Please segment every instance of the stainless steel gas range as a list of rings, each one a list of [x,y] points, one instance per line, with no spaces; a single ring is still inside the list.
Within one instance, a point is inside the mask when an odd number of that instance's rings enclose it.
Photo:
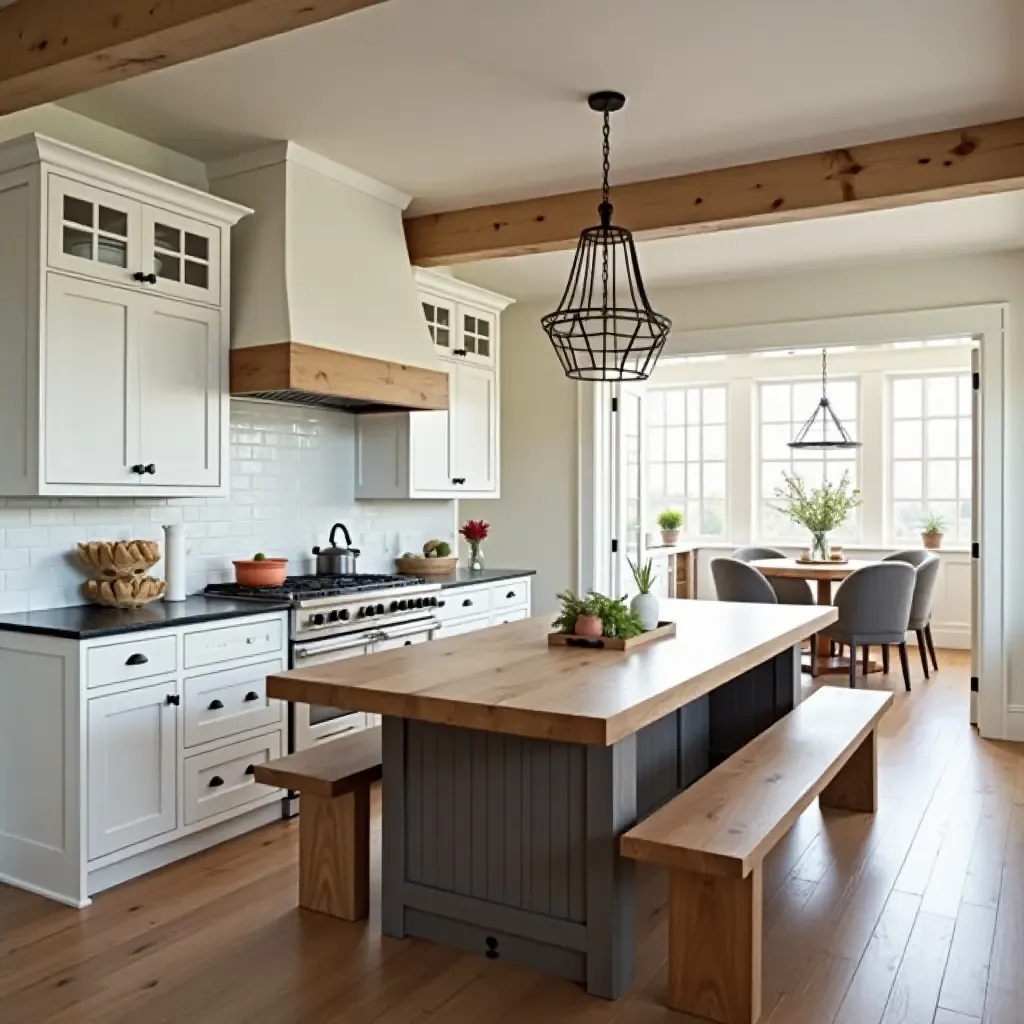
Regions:
[[[435,616],[441,586],[418,577],[358,574],[342,576],[290,576],[282,586],[246,587],[235,584],[209,584],[205,595],[238,599],[290,601],[290,667],[314,665],[428,641],[440,624]],[[375,716],[324,706],[291,704],[289,714],[290,750],[307,749],[319,742],[376,724]]]

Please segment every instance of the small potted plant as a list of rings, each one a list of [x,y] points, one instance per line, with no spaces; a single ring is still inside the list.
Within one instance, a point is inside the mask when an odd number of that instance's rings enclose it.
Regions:
[[[677,543],[684,520],[683,514],[677,510],[667,509],[659,513],[657,520],[661,533],[662,543],[668,547]]]
[[[482,520],[477,521],[469,520],[461,527],[459,532],[468,542],[470,548],[469,571],[474,572],[481,572],[484,567],[484,561],[481,549],[482,542],[489,536],[489,524]]]
[[[643,564],[633,562],[627,559],[639,592],[632,600],[629,608],[638,616],[645,631],[651,630],[657,627],[659,623],[659,599],[651,592],[656,577],[653,572],[652,559]]]
[[[853,510],[861,504],[860,490],[851,489],[849,473],[845,471],[837,485],[824,479],[821,486],[808,491],[806,484],[800,476],[783,472],[784,484],[775,489],[775,498],[780,503],[771,507],[805,528],[810,532],[812,540],[811,559],[819,561],[828,561],[830,556],[828,533],[842,525]]]
[[[645,630],[637,614],[627,608],[623,599],[613,599],[592,590],[583,598],[573,591],[567,590],[556,595],[561,604],[560,614],[553,624],[560,632],[589,637],[617,637],[625,639],[637,636]]]
[[[930,513],[922,519],[922,541],[925,548],[933,550],[940,549],[946,525],[945,520],[940,516]]]

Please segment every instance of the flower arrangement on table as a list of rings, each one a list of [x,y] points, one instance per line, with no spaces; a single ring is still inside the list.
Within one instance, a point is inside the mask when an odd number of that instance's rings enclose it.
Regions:
[[[470,548],[470,571],[482,571],[484,567],[484,562],[480,544],[489,536],[489,524],[482,520],[468,520],[459,530],[460,534],[465,538]]]
[[[860,491],[851,487],[849,471],[845,471],[837,485],[823,479],[822,485],[809,491],[804,481],[799,475],[783,472],[784,485],[776,487],[774,497],[780,503],[769,506],[808,530],[812,537],[812,557],[822,561],[829,560],[828,534],[843,524],[853,510],[861,504]]]

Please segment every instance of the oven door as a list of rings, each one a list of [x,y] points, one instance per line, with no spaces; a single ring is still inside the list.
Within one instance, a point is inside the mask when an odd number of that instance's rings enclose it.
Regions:
[[[307,749],[324,740],[331,739],[365,728],[368,723],[367,716],[363,713],[333,707],[295,703],[293,707],[293,751]],[[372,644],[364,633],[358,638],[337,638],[314,642],[296,644],[293,651],[294,667],[300,668],[363,655],[370,652]]]

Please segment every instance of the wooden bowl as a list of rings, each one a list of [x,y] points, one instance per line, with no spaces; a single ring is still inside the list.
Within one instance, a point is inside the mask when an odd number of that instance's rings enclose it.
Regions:
[[[236,581],[239,585],[248,586],[278,586],[283,584],[287,577],[287,568],[288,558],[267,558],[258,560],[234,560],[233,564],[235,568]]]
[[[82,586],[83,595],[91,602],[107,606],[121,608],[137,608],[142,607],[162,597],[166,588],[166,581],[146,576],[137,576],[85,581]]]
[[[410,575],[438,575],[451,573],[455,570],[458,563],[458,556],[428,558],[424,556],[415,556],[410,558],[403,557],[396,559],[396,566],[399,573]]]
[[[77,544],[78,556],[82,562],[94,576],[104,579],[143,577],[161,558],[160,546],[157,542],[145,540],[131,540],[114,542],[94,541]]]

